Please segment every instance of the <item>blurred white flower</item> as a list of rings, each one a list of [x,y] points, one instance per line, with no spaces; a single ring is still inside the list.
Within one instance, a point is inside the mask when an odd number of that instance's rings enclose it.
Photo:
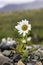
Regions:
[[[32,38],[33,37],[29,37],[28,36],[27,41],[30,41]]]
[[[13,39],[9,37],[8,36],[7,41],[11,41]]]
[[[23,34],[24,37],[28,32],[29,31],[31,30],[31,24],[29,24],[29,20],[28,22],[25,18],[25,20],[23,20],[19,22],[18,21],[18,25],[14,27],[18,30],[19,34]]]
[[[8,37],[7,40],[7,45],[9,45],[16,44],[16,40],[15,42],[12,38]]]
[[[29,46],[26,46],[26,50],[31,49],[33,47]]]
[[[26,43],[26,40],[22,40],[22,43]]]
[[[6,39],[4,38],[2,38],[2,43],[6,43]]]

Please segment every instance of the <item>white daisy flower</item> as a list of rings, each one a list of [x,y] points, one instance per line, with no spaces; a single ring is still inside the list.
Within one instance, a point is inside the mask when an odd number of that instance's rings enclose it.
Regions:
[[[33,38],[29,37],[28,36],[27,41],[29,41]]]
[[[26,40],[22,40],[22,43],[26,43]]]
[[[31,24],[29,24],[29,20],[28,22],[25,18],[25,20],[23,20],[19,22],[18,21],[18,25],[14,27],[18,30],[19,34],[23,34],[24,37],[28,32],[29,31],[31,30]]]

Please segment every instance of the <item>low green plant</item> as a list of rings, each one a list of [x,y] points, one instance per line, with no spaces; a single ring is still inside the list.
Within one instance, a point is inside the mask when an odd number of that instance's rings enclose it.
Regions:
[[[28,55],[28,50],[26,48],[27,45],[29,45],[30,39],[31,41],[31,37],[27,37],[30,35],[31,28],[31,24],[29,22],[29,20],[28,22],[25,18],[25,20],[23,20],[17,23],[19,24],[16,26],[15,27],[18,31],[21,37],[19,39],[18,37],[16,41],[18,42],[16,49],[19,54],[20,54],[22,62],[24,59],[25,61],[25,59]],[[27,43],[27,42],[28,42],[28,43]]]

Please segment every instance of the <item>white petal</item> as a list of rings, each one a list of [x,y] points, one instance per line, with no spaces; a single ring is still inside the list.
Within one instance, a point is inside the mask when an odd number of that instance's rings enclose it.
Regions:
[[[20,25],[18,25],[14,27],[18,30],[22,30],[21,29]]]
[[[22,31],[18,31],[20,35],[21,33],[22,35]]]
[[[28,25],[28,30],[31,30],[31,24]]]

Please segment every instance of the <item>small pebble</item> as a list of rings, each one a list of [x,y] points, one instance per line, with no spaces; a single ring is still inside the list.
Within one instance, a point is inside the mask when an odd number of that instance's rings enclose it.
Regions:
[[[42,62],[41,61],[37,61],[35,65],[42,65]]]

